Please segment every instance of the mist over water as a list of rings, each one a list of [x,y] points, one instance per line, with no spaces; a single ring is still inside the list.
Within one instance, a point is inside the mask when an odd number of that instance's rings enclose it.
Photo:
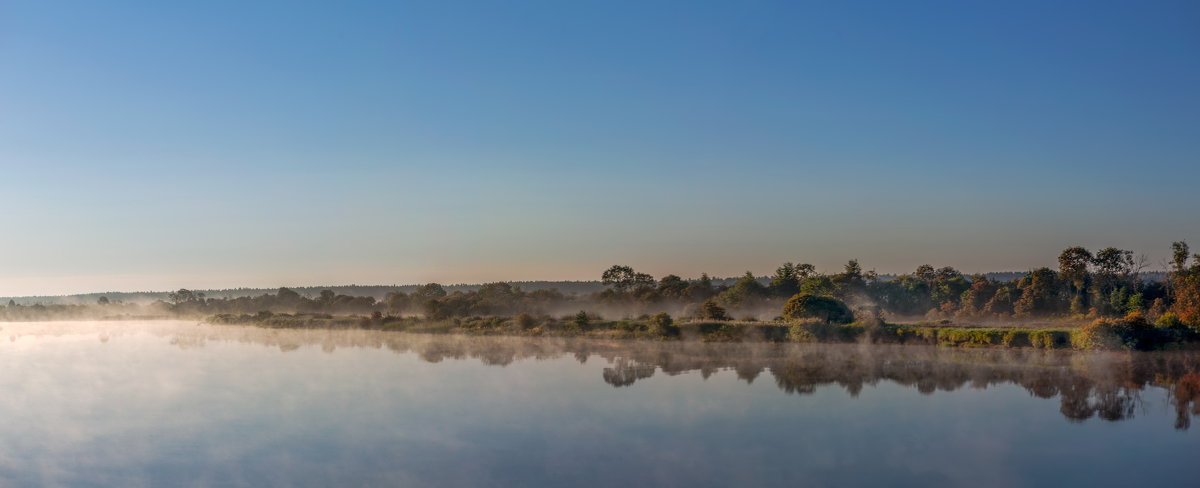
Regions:
[[[0,415],[0,485],[213,486],[617,486],[635,484],[662,486],[841,486],[849,483],[919,486],[984,486],[1145,483],[1185,485],[1199,479],[1200,429],[1191,425],[1200,413],[1200,353],[1077,353],[1060,351],[830,345],[623,341],[422,335],[360,330],[291,330],[205,325],[184,321],[8,323],[0,327],[0,382],[9,394]]]

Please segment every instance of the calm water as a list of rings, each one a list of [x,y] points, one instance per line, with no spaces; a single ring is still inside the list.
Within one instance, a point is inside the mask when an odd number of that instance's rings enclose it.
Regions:
[[[1200,485],[1200,353],[1094,354],[898,347],[643,343],[511,338],[460,338],[360,331],[285,331],[176,322],[0,323],[0,393],[0,484],[7,486],[507,486],[1025,486]]]

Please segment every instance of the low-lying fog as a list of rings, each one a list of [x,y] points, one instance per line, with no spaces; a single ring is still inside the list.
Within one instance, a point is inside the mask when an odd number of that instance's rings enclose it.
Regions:
[[[302,485],[525,486],[534,485],[789,486],[801,478],[813,485],[876,484],[919,485],[1183,482],[1196,479],[1200,436],[1189,424],[1200,412],[1200,353],[1080,353],[1038,350],[973,350],[904,346],[700,343],[423,335],[359,330],[284,330],[171,321],[10,323],[0,325],[0,382],[9,399],[0,406],[0,485],[160,485],[167,480],[191,480],[197,485]]]

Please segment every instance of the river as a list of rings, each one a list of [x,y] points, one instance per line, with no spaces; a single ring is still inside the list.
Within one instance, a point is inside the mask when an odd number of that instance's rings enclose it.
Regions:
[[[353,330],[283,330],[177,321],[0,323],[0,414],[0,484],[7,486],[681,486],[1100,486],[1121,485],[1195,486],[1200,480],[1200,352],[1110,353],[891,346],[599,341],[582,339],[448,336]]]

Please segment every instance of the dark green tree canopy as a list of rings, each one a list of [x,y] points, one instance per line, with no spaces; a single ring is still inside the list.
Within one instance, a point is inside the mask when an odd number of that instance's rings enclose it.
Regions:
[[[923,281],[931,285],[936,276],[935,268],[929,264],[924,264],[919,266],[914,273],[914,276]]]
[[[602,274],[602,284],[610,286],[620,292],[624,292],[631,289],[643,286],[653,286],[655,282],[651,275],[637,272],[628,266],[618,265],[614,265]]]
[[[789,262],[779,267],[771,279],[769,286],[772,295],[783,297],[793,295],[799,292],[799,280],[797,267],[793,263]]]
[[[1109,247],[1097,252],[1093,261],[1097,269],[1098,274],[1109,276],[1118,276],[1130,274],[1133,270],[1135,263],[1132,251],[1125,250]]]
[[[735,306],[741,305],[747,302],[766,297],[768,293],[767,287],[763,286],[751,272],[747,271],[744,276],[734,283],[734,285],[724,292],[721,297],[724,302],[730,305]]]
[[[860,295],[865,292],[866,285],[866,281],[861,267],[857,260],[852,259],[845,265],[843,273],[837,274],[830,277],[834,290],[834,295],[843,298],[847,298]]]
[[[726,320],[731,320],[726,311],[726,309],[717,304],[715,300],[709,299],[702,304],[701,309],[701,317],[705,319],[725,321]]]
[[[1076,246],[1063,250],[1058,259],[1059,265],[1059,272],[1061,279],[1070,282],[1075,283],[1081,288],[1085,287],[1084,282],[1088,274],[1088,267],[1092,262],[1094,258],[1091,252],[1084,248]]]
[[[849,323],[854,321],[853,313],[845,303],[832,297],[802,293],[794,296],[784,305],[782,316],[788,319],[817,319],[829,323]]]
[[[1186,242],[1182,241],[1179,241],[1172,243],[1172,267],[1174,272],[1180,272],[1186,269],[1189,253],[1189,248]]]
[[[658,290],[662,295],[670,297],[679,297],[683,295],[689,284],[679,276],[672,274],[665,276],[659,281]]]
[[[439,283],[430,283],[420,287],[410,295],[413,301],[420,303],[425,301],[438,299],[448,296],[446,291]]]

